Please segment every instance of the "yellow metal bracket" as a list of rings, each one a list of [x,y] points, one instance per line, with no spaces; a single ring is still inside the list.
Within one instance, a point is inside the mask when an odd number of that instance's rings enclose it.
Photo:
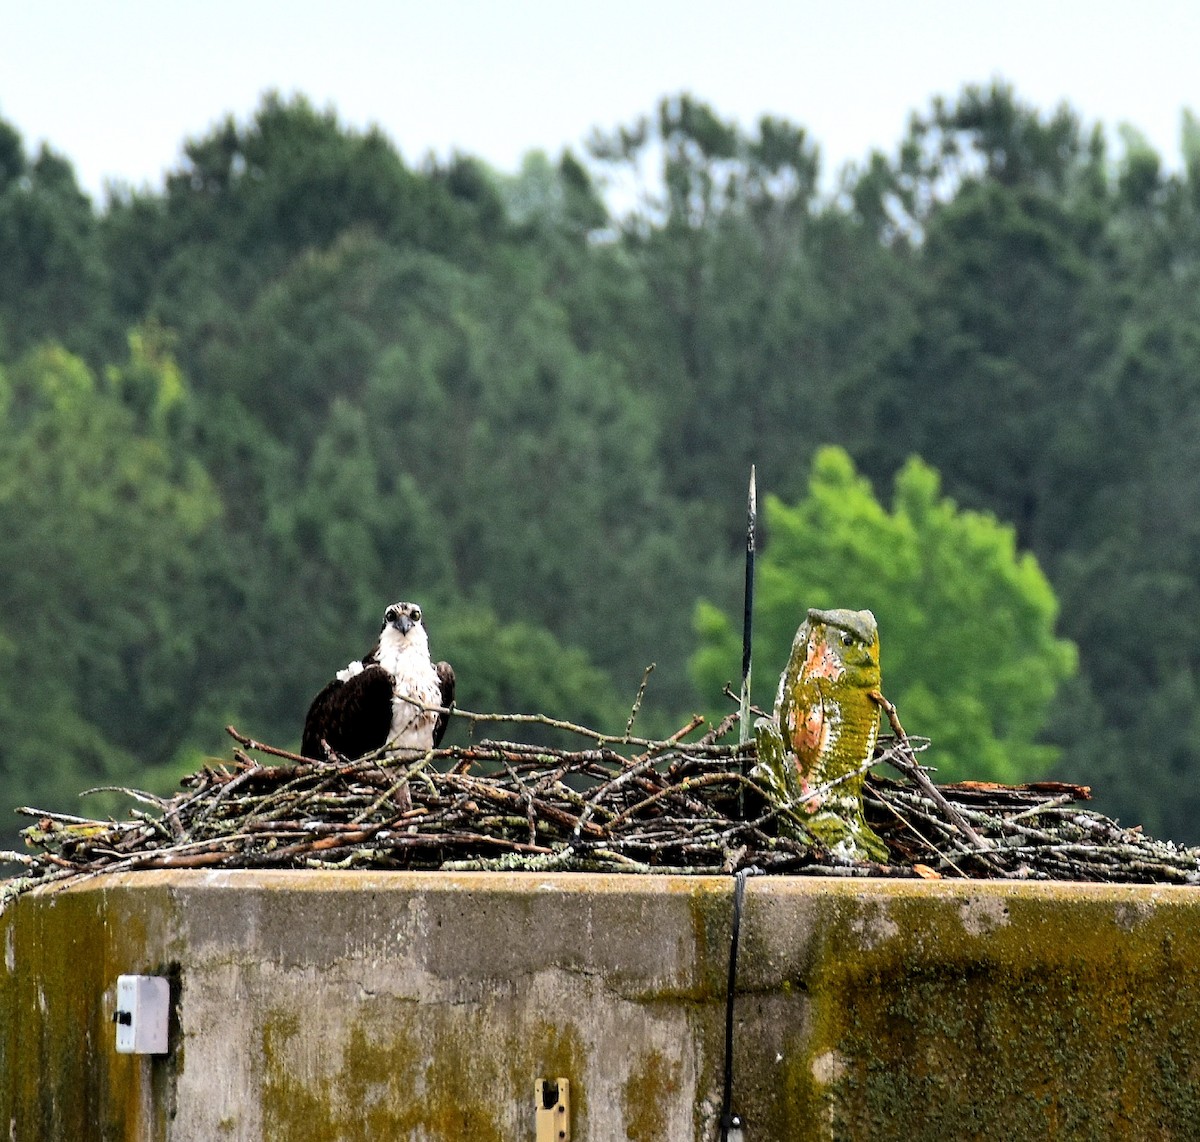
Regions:
[[[536,1126],[536,1142],[570,1142],[569,1080],[560,1077],[554,1080],[538,1079],[535,1084]]]

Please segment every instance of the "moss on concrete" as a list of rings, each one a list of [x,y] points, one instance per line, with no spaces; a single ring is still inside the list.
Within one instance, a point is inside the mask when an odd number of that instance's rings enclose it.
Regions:
[[[143,972],[173,976],[178,988],[178,971],[162,957],[163,943],[150,939],[144,918],[135,913],[114,924],[108,915],[103,891],[49,891],[35,895],[36,905],[10,906],[0,917],[0,941],[7,949],[0,981],[0,1073],[7,1075],[0,1098],[0,1121],[16,1124],[16,1138],[165,1139],[173,1107],[173,1075],[183,1055],[153,1059],[116,1055],[112,1019],[117,974]]]
[[[361,1005],[346,1022],[327,1020],[308,1028],[293,1007],[275,1011],[264,1022],[262,1042],[262,1101],[264,1137],[316,1142],[335,1138],[355,1142],[387,1137],[465,1139],[498,1142],[510,1137],[511,1106],[517,1104],[533,1130],[535,1078],[569,1078],[572,1082],[572,1108],[577,1119],[587,1117],[587,1056],[580,1031],[573,1024],[533,1020],[526,1034],[515,1039],[503,1022],[493,1028],[492,1014],[447,1006],[430,1017],[409,1004],[384,1000]]]
[[[778,1126],[820,1107],[825,1137],[935,1139],[966,1137],[1111,1139],[1145,1137],[1150,1122],[1167,1137],[1186,1136],[1196,1120],[1200,1040],[1192,1031],[1200,1014],[1200,934],[1194,897],[1186,907],[1148,907],[1137,940],[1131,940],[1125,910],[1130,900],[1072,885],[1041,893],[989,884],[970,889],[835,895],[819,938],[823,947],[807,983],[813,1004],[814,1031],[789,1056]],[[1129,888],[1122,895],[1146,899],[1161,890]]]
[[[142,874],[31,894],[0,915],[0,1074],[0,1120],[21,1138],[136,1139],[223,1138],[484,1140],[531,1136],[536,1078],[569,1078],[575,1135],[595,1139],[714,1137],[723,1068],[723,1020],[732,884],[726,879],[562,876]],[[1200,1109],[1200,896],[1187,889],[762,879],[748,885],[736,1010],[734,1103],[755,1138],[1127,1138],[1192,1136]],[[115,1055],[110,1020],[116,975],[128,971],[173,972],[178,1011],[170,1056],[154,1060]]]
[[[668,1108],[677,1100],[682,1087],[682,1060],[656,1049],[644,1052],[640,1052],[623,1087],[622,1107],[626,1138],[638,1142],[655,1142],[668,1137]]]

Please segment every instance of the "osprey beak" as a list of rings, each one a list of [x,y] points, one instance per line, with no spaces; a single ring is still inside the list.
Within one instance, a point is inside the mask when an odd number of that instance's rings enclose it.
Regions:
[[[408,615],[401,613],[394,621],[394,625],[398,627],[402,634],[407,634],[414,624]]]

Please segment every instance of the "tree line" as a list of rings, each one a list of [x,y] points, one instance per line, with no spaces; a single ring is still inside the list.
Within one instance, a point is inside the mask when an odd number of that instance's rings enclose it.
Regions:
[[[881,615],[885,688],[906,696],[911,732],[942,739],[942,776],[1065,777],[1092,785],[1102,808],[1165,835],[1198,842],[1200,554],[1200,126],[1185,114],[1178,173],[1131,130],[1117,154],[1067,106],[1046,114],[997,84],[916,111],[895,155],[871,154],[822,195],[819,148],[802,127],[770,117],[744,129],[687,95],[670,98],[640,121],[595,133],[584,152],[532,156],[510,177],[465,154],[413,168],[378,130],[354,131],[301,98],[267,97],[246,123],[230,118],[189,142],[161,189],[114,188],[100,206],[81,193],[68,160],[0,123],[0,802],[69,808],[81,788],[119,783],[162,788],[224,747],[227,721],[261,739],[294,746],[308,700],[336,667],[370,647],[385,604],[404,596],[422,601],[435,653],[454,662],[468,709],[544,711],[603,728],[623,724],[646,665],[656,662],[639,719],[667,733],[695,708],[723,710],[718,679],[736,680],[745,482],[752,462],[774,500],[762,523],[769,639],[755,656],[756,701],[768,707],[789,636],[809,605],[873,606]]]

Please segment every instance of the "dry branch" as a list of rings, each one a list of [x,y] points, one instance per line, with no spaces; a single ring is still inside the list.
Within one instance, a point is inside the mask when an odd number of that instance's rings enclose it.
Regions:
[[[122,789],[140,804],[125,822],[21,809],[38,820],[23,833],[33,855],[17,855],[23,873],[0,886],[0,904],[30,886],[68,878],[145,868],[314,868],[587,870],[726,874],[751,865],[766,873],[850,876],[922,876],[1200,883],[1200,852],[1154,840],[1075,804],[1090,797],[1087,788],[1058,783],[1005,786],[971,782],[937,787],[929,780],[891,705],[880,699],[896,734],[880,740],[874,761],[897,769],[899,780],[869,774],[865,787],[865,813],[890,850],[887,865],[847,865],[777,829],[781,814],[803,824],[803,813],[769,800],[746,775],[755,745],[722,745],[717,739],[737,725],[735,713],[691,743],[685,739],[704,725],[698,717],[662,741],[634,737],[609,735],[536,714],[513,718],[453,711],[473,723],[511,721],[573,731],[594,744],[579,751],[495,739],[403,756],[315,762],[248,738],[229,727],[236,744],[231,762],[209,765],[184,780],[182,791],[170,799]]]

